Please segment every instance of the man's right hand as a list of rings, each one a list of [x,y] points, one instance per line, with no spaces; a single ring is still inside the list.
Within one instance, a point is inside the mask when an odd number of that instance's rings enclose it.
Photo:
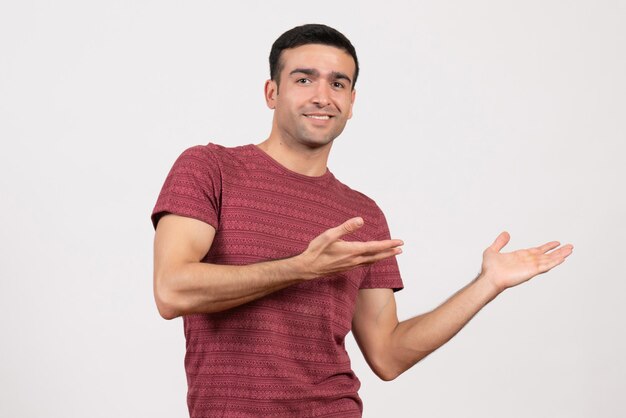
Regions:
[[[295,258],[303,269],[303,278],[311,279],[335,273],[346,271],[359,266],[371,264],[381,260],[401,253],[403,241],[396,239],[363,242],[345,241],[340,238],[355,231],[363,226],[364,220],[360,217],[350,219],[336,227],[327,230],[312,240],[305,251]]]
[[[305,251],[293,257],[244,265],[225,265],[201,262],[211,247],[215,233],[213,227],[199,220],[170,214],[162,217],[157,226],[154,250],[154,288],[157,307],[164,318],[169,319],[188,314],[218,312],[238,306],[289,286],[319,277],[352,269],[358,266],[369,264],[400,253],[401,240],[390,240],[363,242],[344,242],[340,237],[355,231],[363,225],[362,218],[353,218],[334,228],[327,230],[312,240]]]

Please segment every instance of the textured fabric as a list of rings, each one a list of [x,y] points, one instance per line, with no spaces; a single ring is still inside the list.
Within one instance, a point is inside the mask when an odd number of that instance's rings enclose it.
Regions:
[[[189,388],[188,403],[191,417],[261,417],[266,416],[329,417],[361,417],[362,404],[357,392],[361,384],[353,371],[343,342],[350,327],[359,288],[391,288],[397,291],[403,287],[396,260],[392,257],[369,266],[291,286],[246,304],[219,313],[184,316],[184,327],[187,344],[185,363]],[[290,171],[253,144],[230,148],[210,143],[188,149],[177,159],[166,180],[152,214],[154,227],[163,214],[172,213],[197,219],[212,225],[217,230],[213,243],[203,262],[220,264],[241,265],[293,256],[303,252],[310,241],[324,231],[356,216],[362,216],[366,224],[354,233],[344,236],[344,240],[365,241],[389,238],[389,231],[383,214],[373,200],[339,182],[329,170],[321,177],[309,177]]]

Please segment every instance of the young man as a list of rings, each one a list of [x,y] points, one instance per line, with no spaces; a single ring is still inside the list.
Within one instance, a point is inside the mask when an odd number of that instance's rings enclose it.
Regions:
[[[154,253],[154,288],[157,307],[166,320],[183,315],[187,347],[185,363],[189,386],[188,403],[191,417],[228,416],[308,416],[359,417],[363,407],[357,392],[360,384],[351,367],[344,345],[344,337],[351,329],[371,369],[383,380],[392,380],[453,337],[485,305],[503,291],[561,264],[573,249],[553,241],[539,247],[501,254],[510,237],[504,232],[484,251],[481,275],[435,310],[399,323],[393,293],[403,287],[395,257],[401,253],[402,240],[391,239],[384,216],[373,200],[339,182],[326,167],[333,140],[341,133],[352,114],[359,63],[350,41],[337,31],[324,25],[304,25],[290,30],[277,39],[270,54],[270,79],[265,84],[265,99],[274,116],[270,136],[259,144],[228,148],[213,144],[189,148],[180,156],[167,177],[152,216],[156,231]]]

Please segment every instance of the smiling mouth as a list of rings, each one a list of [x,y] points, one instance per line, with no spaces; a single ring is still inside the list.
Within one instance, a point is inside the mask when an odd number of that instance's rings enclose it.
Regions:
[[[320,120],[328,120],[333,116],[327,115],[319,115],[305,114],[304,116],[308,118],[310,118]]]

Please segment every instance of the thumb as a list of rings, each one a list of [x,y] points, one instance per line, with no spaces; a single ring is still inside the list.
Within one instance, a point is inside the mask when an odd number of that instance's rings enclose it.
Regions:
[[[364,220],[360,217],[356,217],[348,220],[336,227],[330,229],[326,231],[328,237],[333,241],[340,239],[343,236],[353,232],[357,230],[364,225]]]
[[[500,252],[503,248],[503,247],[507,245],[510,239],[510,234],[505,231],[499,234],[499,235],[490,247],[490,249],[495,250],[493,251]]]

